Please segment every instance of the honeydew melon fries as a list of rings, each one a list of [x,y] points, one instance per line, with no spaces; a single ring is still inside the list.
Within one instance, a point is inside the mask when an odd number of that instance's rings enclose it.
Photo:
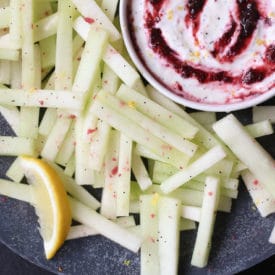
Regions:
[[[91,235],[102,234],[136,253],[141,245],[141,274],[177,274],[180,231],[195,229],[194,221],[199,223],[198,231],[191,264],[200,267],[207,266],[212,233],[214,229],[216,211],[230,212],[232,201],[238,194],[238,178],[241,173],[255,203],[268,198],[275,200],[275,177],[273,160],[253,138],[273,133],[270,121],[264,121],[244,127],[231,115],[215,123],[215,114],[197,113],[191,115],[149,86],[145,87],[139,74],[131,64],[125,50],[115,15],[118,1],[71,0],[54,2],[50,1],[12,0],[0,7],[0,111],[17,137],[0,137],[0,156],[19,156],[25,154],[43,158],[56,170],[63,180],[65,188],[70,196],[73,218],[84,225],[71,228],[68,239]],[[21,184],[24,175],[17,158],[6,173],[9,180],[0,180],[0,193],[32,203],[30,186]],[[90,185],[96,188],[103,188],[101,203],[80,185]],[[275,212],[274,203],[262,204],[256,203],[262,216]],[[265,160],[260,169],[253,159],[246,154],[247,150]],[[140,214],[141,226],[135,224],[132,213]],[[263,188],[251,190],[251,185],[257,179]],[[233,136],[232,128],[236,129],[237,137]],[[39,123],[39,114],[43,117]]]

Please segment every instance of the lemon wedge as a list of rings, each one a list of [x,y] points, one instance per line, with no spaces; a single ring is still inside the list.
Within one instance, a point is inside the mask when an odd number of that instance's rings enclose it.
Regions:
[[[46,258],[51,259],[64,242],[69,231],[72,219],[71,215],[71,211],[67,195],[62,181],[54,169],[46,162],[40,159],[31,157],[21,156],[21,164],[28,182],[32,185],[32,192],[35,210],[39,219],[40,233],[43,239]]]

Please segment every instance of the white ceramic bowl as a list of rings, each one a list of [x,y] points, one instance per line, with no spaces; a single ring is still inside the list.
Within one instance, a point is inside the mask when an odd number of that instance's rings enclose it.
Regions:
[[[266,92],[261,95],[245,100],[245,101],[227,104],[208,104],[195,102],[184,98],[177,95],[168,89],[159,82],[146,68],[136,52],[134,46],[133,42],[129,33],[128,17],[127,10],[127,5],[131,1],[137,1],[135,0],[120,0],[119,12],[120,18],[120,23],[125,44],[130,56],[138,69],[144,78],[156,89],[161,93],[172,100],[184,106],[199,110],[215,112],[228,112],[248,108],[259,104],[267,100],[275,95],[275,89],[271,90],[270,92]]]

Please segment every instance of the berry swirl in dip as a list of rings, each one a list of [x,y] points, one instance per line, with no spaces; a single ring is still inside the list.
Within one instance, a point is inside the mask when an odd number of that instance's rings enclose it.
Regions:
[[[130,28],[130,34],[137,52],[149,72],[167,88],[177,95],[189,100],[206,104],[228,104],[246,100],[275,89],[275,0],[153,0],[134,0],[129,2],[128,11],[128,21]]]

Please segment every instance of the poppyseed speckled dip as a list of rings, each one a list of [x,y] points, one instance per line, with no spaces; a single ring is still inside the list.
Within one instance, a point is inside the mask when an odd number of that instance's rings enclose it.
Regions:
[[[135,49],[149,72],[164,86],[175,94],[192,101],[207,104],[230,104],[247,100],[275,89],[275,0],[237,0],[233,1],[215,0],[140,0],[129,2],[128,11],[128,22],[130,26],[130,32]]]

